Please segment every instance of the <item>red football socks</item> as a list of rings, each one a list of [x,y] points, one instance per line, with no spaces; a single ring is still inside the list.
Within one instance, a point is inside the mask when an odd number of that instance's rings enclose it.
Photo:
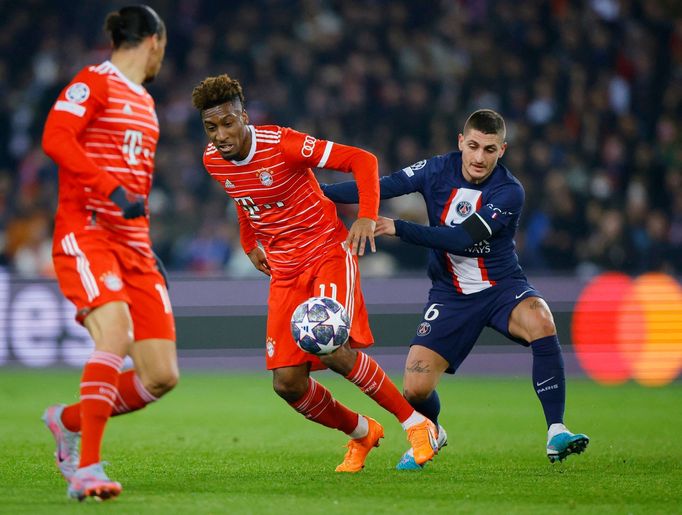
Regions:
[[[362,392],[369,396],[376,402],[385,409],[395,415],[399,422],[403,422],[408,419],[414,410],[376,361],[366,354],[358,351],[356,362],[352,370],[345,378],[351,381],[360,388]]]
[[[118,381],[117,393],[113,409],[111,415],[112,417],[136,411],[143,408],[148,404],[159,399],[146,390],[146,389],[133,368],[120,373]],[[65,407],[61,419],[63,424],[69,431],[78,432],[81,430],[81,406],[79,402]]]
[[[112,353],[100,351],[95,351],[85,365],[80,386],[81,450],[80,467],[85,467],[100,461],[100,450],[105,426],[111,414],[117,394],[117,386],[121,367],[124,359]]]
[[[293,403],[289,403],[294,409],[309,419],[327,427],[340,430],[346,434],[350,434],[354,431],[358,424],[358,419],[359,415],[334,399],[329,391],[323,386],[311,377],[308,377],[308,389],[301,399]]]

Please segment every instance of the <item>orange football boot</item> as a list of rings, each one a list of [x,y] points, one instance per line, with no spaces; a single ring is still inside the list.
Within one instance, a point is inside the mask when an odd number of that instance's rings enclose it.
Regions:
[[[365,417],[368,422],[368,433],[364,438],[352,439],[347,443],[348,450],[342,463],[335,468],[336,472],[360,472],[363,468],[366,457],[373,447],[378,447],[380,439],[384,437],[384,431],[382,426],[376,421],[369,417]]]
[[[422,465],[433,458],[438,450],[438,431],[432,420],[426,419],[424,421],[407,429],[407,437],[411,444],[414,455],[414,460],[418,465]]]

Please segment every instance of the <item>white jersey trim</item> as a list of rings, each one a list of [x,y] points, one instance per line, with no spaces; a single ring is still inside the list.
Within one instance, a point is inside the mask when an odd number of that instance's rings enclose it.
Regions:
[[[330,154],[333,146],[333,142],[329,141],[327,141],[324,152],[320,161],[317,165],[316,168],[324,168],[326,164]]]
[[[74,103],[61,100],[58,100],[54,106],[54,111],[61,111],[68,112],[75,115],[79,117],[83,117],[86,111],[85,106],[79,105]]]
[[[250,131],[252,136],[251,147],[249,153],[245,159],[241,161],[231,160],[231,162],[238,166],[242,166],[250,163],[253,158],[256,149],[257,139],[255,129],[253,125],[248,125],[247,127]]]
[[[91,271],[89,261],[78,245],[73,232],[66,235],[62,240],[62,247],[66,255],[72,256],[76,258],[77,269],[80,276],[81,282],[85,290],[88,297],[88,301],[91,301],[100,295],[100,292],[95,278]]]

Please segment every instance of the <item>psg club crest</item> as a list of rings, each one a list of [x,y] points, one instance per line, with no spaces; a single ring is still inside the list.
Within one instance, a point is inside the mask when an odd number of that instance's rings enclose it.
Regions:
[[[427,322],[421,322],[417,329],[417,335],[420,336],[425,336],[429,334],[431,330],[431,325]]]
[[[470,202],[466,201],[461,201],[457,204],[456,209],[457,213],[461,216],[465,216],[470,214],[472,211],[472,206]]]
[[[261,184],[262,184],[267,187],[271,186],[273,183],[273,177],[270,171],[266,169],[263,169],[258,172],[257,172],[259,180],[260,180]]]

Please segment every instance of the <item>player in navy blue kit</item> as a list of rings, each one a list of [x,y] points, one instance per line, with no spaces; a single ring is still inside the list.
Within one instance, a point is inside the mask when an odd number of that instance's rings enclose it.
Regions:
[[[454,373],[470,352],[484,327],[489,326],[516,342],[531,347],[533,358],[533,385],[543,408],[548,428],[546,453],[551,462],[560,461],[574,453],[582,453],[590,440],[585,434],[572,434],[563,423],[565,400],[564,363],[553,317],[546,302],[528,281],[519,265],[514,240],[524,200],[524,190],[519,181],[498,161],[506,150],[504,119],[498,113],[483,108],[469,117],[458,139],[459,152],[453,152],[416,163],[380,180],[381,198],[385,199],[419,191],[426,202],[430,226],[378,217],[375,235],[397,236],[404,242],[430,248],[428,271],[432,284],[422,320],[412,341],[405,368],[404,394],[415,409],[431,419],[439,428],[439,448],[448,443],[445,431],[438,423],[440,403],[436,387],[443,373]],[[355,203],[359,200],[354,182],[322,186],[325,194],[336,203]],[[419,469],[408,449],[397,465],[397,469]]]

